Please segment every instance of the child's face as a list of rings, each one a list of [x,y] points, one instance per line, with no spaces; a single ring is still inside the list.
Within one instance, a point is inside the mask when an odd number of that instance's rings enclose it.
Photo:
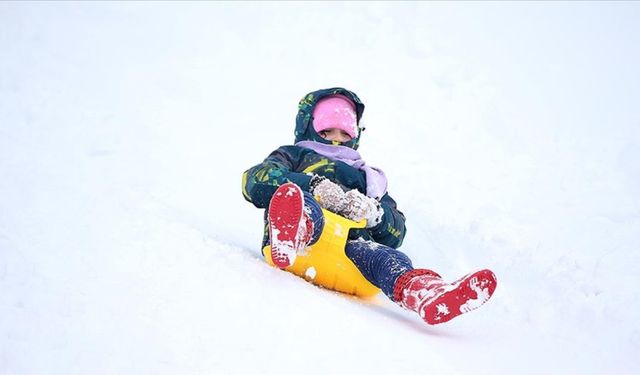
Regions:
[[[335,128],[328,128],[317,133],[323,138],[330,141],[337,141],[342,143],[350,141],[352,139],[350,135],[343,130]]]

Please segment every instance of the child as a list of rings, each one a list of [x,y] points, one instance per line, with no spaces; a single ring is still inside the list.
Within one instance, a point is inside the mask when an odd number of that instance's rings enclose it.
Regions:
[[[359,124],[365,107],[356,94],[343,88],[317,90],[307,95],[300,101],[295,130],[295,145],[283,146],[274,151],[261,163],[247,170],[243,176],[243,196],[257,207],[265,209],[265,234],[262,246],[270,244],[274,263],[282,269],[292,264],[297,252],[314,243],[322,230],[323,219],[320,207],[357,222],[366,219],[366,228],[351,229],[345,249],[346,255],[369,282],[382,290],[385,295],[404,308],[417,312],[429,324],[442,323],[478,307],[490,298],[496,288],[496,278],[490,270],[482,270],[465,276],[453,283],[447,283],[436,273],[430,270],[413,268],[411,260],[397,249],[401,245],[406,232],[405,217],[387,191],[387,179],[381,170],[365,164],[357,151],[362,130]],[[298,193],[298,207],[293,209],[280,197]],[[285,235],[281,229],[283,225],[299,225],[300,229]]]

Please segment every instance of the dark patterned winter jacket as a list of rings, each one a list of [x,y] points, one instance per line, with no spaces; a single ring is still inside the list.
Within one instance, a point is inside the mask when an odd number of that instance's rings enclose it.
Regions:
[[[281,147],[274,151],[261,163],[244,172],[242,182],[242,191],[245,199],[259,208],[267,208],[270,200],[278,186],[287,182],[294,182],[305,191],[309,191],[309,184],[313,174],[321,175],[340,185],[345,191],[355,189],[366,195],[366,184],[365,173],[343,162],[330,159],[309,149],[291,145]],[[397,248],[401,245],[406,232],[405,223],[405,217],[397,208],[396,202],[386,193],[381,199],[380,203],[384,211],[381,223],[373,228],[363,229],[352,229],[349,235],[350,239],[362,238],[386,245],[393,248]],[[266,231],[263,245],[267,243],[268,237]]]

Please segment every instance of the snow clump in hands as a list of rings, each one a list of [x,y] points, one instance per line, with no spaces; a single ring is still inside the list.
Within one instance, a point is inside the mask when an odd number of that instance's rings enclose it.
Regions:
[[[311,192],[322,207],[330,211],[357,222],[363,219],[367,220],[366,228],[371,228],[381,223],[384,212],[379,202],[373,198],[368,197],[355,189],[349,191],[345,193],[340,186],[323,176],[314,175],[311,180],[310,187]]]
[[[366,228],[371,228],[381,223],[384,212],[379,202],[373,198],[368,197],[358,191],[359,190],[354,189],[345,193],[345,197],[346,203],[341,213],[345,217],[357,222],[363,219],[367,220]]]
[[[321,206],[329,211],[340,214],[346,205],[345,194],[341,187],[323,176],[319,176],[315,175],[312,179],[310,184],[311,190],[310,188],[311,193],[315,196]]]

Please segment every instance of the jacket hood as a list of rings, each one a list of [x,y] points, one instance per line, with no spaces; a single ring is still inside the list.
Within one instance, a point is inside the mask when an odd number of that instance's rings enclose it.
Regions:
[[[312,116],[313,110],[318,101],[325,97],[336,94],[343,95],[353,101],[356,107],[356,111],[358,126],[357,135],[349,141],[339,144],[354,149],[358,148],[361,134],[364,128],[360,126],[360,121],[365,107],[356,94],[344,88],[337,87],[314,91],[304,96],[300,101],[298,105],[298,113],[296,117],[295,138],[296,143],[301,141],[308,140],[314,141],[325,144],[332,144],[334,143],[323,138],[315,131],[313,124],[313,120]]]

